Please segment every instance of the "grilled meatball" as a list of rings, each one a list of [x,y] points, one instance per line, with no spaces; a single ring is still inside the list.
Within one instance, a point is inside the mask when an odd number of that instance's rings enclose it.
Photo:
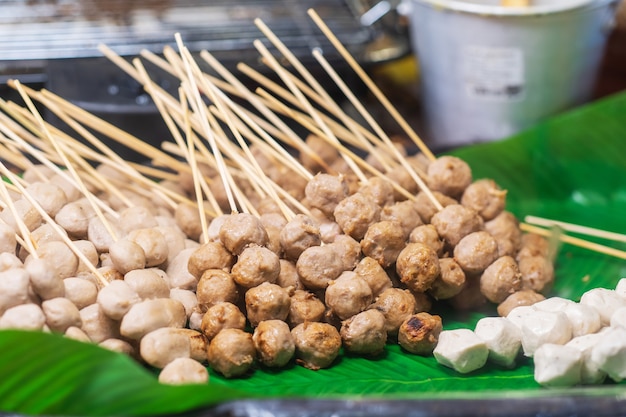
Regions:
[[[398,342],[402,348],[411,353],[427,356],[431,354],[437,344],[439,335],[442,330],[442,321],[440,316],[434,315],[425,312],[421,312],[410,316],[404,320],[399,329],[398,334]]]
[[[445,242],[452,247],[456,246],[462,238],[473,232],[480,231],[483,225],[482,220],[476,212],[459,204],[454,204],[445,207],[440,211],[432,216],[431,222],[437,230],[439,236],[443,238]]]
[[[246,288],[251,288],[259,285],[264,282],[274,283],[277,281],[280,271],[280,264],[278,255],[263,246],[252,245],[243,250],[234,266],[232,267],[231,276],[236,283]]]
[[[262,247],[268,243],[268,235],[259,218],[253,215],[246,213],[237,213],[226,217],[223,222],[219,230],[219,238],[226,248],[233,254],[240,255],[246,247],[255,244]]]
[[[521,244],[522,235],[517,218],[510,212],[503,211],[500,214],[490,221],[485,222],[484,226],[485,230],[495,238],[498,244],[498,250],[499,256],[515,256]]]
[[[313,246],[304,251],[296,263],[296,268],[302,282],[306,288],[313,290],[325,289],[330,281],[338,277],[344,270],[344,266],[342,260],[333,249],[328,246]]]
[[[292,334],[296,348],[296,362],[304,367],[315,370],[328,367],[332,364],[339,354],[341,346],[341,338],[339,333],[335,327],[327,323],[313,322],[299,324],[292,330]]]
[[[291,297],[290,308],[288,319],[290,325],[295,326],[302,323],[309,322],[322,321],[326,308],[323,302],[310,292],[302,290],[296,290]]]
[[[345,271],[335,280],[330,282],[326,290],[325,297],[326,304],[338,318],[345,320],[354,315],[364,310],[371,304],[373,296],[370,288],[366,281],[361,278],[355,273],[351,271]]]
[[[357,275],[366,281],[372,291],[373,297],[377,297],[381,293],[388,288],[392,288],[393,284],[386,271],[382,267],[378,261],[370,257],[364,257],[357,265],[354,271]]]
[[[483,231],[479,231],[468,234],[461,239],[454,249],[454,259],[466,273],[473,274],[481,273],[493,262],[498,258],[498,248],[496,240],[488,233]]]
[[[519,251],[515,256],[519,263],[522,258],[540,256],[538,257],[548,258],[550,254],[550,245],[548,239],[539,235],[531,233],[528,233],[521,235]]]
[[[439,276],[433,283],[428,292],[431,296],[438,300],[448,299],[458,294],[464,287],[466,279],[465,273],[463,270],[453,258],[440,258],[439,261],[441,271]]]
[[[280,245],[286,258],[292,260],[297,260],[302,252],[309,247],[314,246],[319,246],[321,243],[320,229],[315,221],[306,215],[298,214],[281,229],[280,234]]]
[[[522,277],[522,289],[530,289],[545,295],[551,290],[554,282],[554,268],[551,261],[542,256],[527,256],[520,259],[518,264]]]
[[[396,264],[396,270],[402,283],[406,285],[409,289],[415,292],[424,292],[429,289],[440,273],[439,260],[435,251],[423,244],[419,243],[410,243],[399,253]]]
[[[343,176],[337,176],[321,173],[314,176],[307,184],[305,189],[305,193],[309,206],[318,209],[323,212],[326,217],[332,219],[333,213],[338,203],[348,196],[348,185]]]
[[[365,255],[378,261],[383,268],[387,268],[396,262],[399,254],[406,246],[406,236],[400,224],[394,221],[381,221],[371,225],[368,229],[361,243],[361,247]]]
[[[334,211],[334,216],[336,221],[345,233],[357,240],[361,240],[364,236],[369,226],[378,221],[379,221],[381,208],[366,196],[360,193],[356,193],[339,202]]]
[[[364,184],[357,191],[367,196],[379,206],[383,207],[394,204],[394,189],[390,182],[385,179],[377,177],[372,177]]]
[[[430,163],[427,171],[429,189],[441,192],[446,195],[456,198],[461,196],[464,191],[472,182],[472,174],[471,169],[467,163],[461,159],[457,157],[445,155],[438,158]]]
[[[301,282],[294,262],[283,259],[280,259],[280,272],[276,282],[276,284],[286,289],[290,288],[293,290],[297,290],[305,288],[302,282]]]
[[[371,306],[371,308],[378,310],[385,316],[385,328],[389,336],[396,335],[402,322],[416,311],[416,300],[409,290],[397,288],[388,288],[379,295]]]
[[[190,255],[187,266],[188,271],[198,280],[206,270],[215,269],[219,269],[229,273],[235,261],[235,258],[224,246],[221,242],[212,241],[204,244],[195,249]]]
[[[427,224],[431,223],[432,216],[439,211],[433,204],[428,196],[425,192],[420,191],[416,196],[414,203],[415,208],[424,223]],[[432,194],[439,203],[444,207],[455,204],[459,204],[458,201],[440,192],[431,190]]]
[[[283,320],[267,320],[259,323],[255,329],[253,335],[253,340],[259,362],[268,367],[281,367],[286,365],[292,358],[295,352],[295,344],[289,326]]]
[[[504,210],[506,203],[506,190],[502,190],[492,179],[480,179],[469,185],[464,191],[460,201],[462,205],[469,207],[475,211],[487,221],[493,219]]]
[[[331,244],[326,245],[335,252],[339,256],[342,261],[344,270],[353,270],[361,258],[362,254],[361,248],[361,244],[353,238],[344,234],[337,235]]]
[[[497,311],[500,316],[505,317],[516,307],[521,306],[529,306],[534,304],[545,299],[543,295],[536,292],[532,290],[520,290],[510,295],[502,302],[497,306]]]
[[[183,231],[188,238],[198,241],[202,233],[202,224],[198,208],[188,204],[181,203],[176,206],[174,215],[177,226]]]
[[[385,317],[383,313],[375,309],[370,309],[357,314],[342,322],[340,333],[344,348],[349,352],[354,354],[375,356],[383,352],[387,338],[387,333],[385,325]]]
[[[224,329],[238,329],[243,330],[245,327],[246,321],[245,317],[239,308],[233,304],[228,302],[222,302],[214,305],[209,308],[202,317],[201,328],[202,332],[210,342],[218,333]]]
[[[405,190],[414,195],[419,191],[419,187],[412,175],[408,172],[404,166],[398,165],[387,172],[386,175],[389,179],[397,184]],[[397,190],[394,189],[394,201],[402,201],[407,198]]]
[[[409,242],[414,243],[420,243],[424,244],[432,249],[436,252],[439,257],[443,256],[444,250],[444,242],[440,237],[435,227],[431,224],[424,224],[413,229],[409,235]]]
[[[267,320],[286,320],[290,310],[290,299],[288,291],[278,285],[265,282],[248,290],[245,295],[245,301],[247,316],[249,321],[252,326],[256,326],[259,322]]]
[[[496,303],[500,303],[513,293],[520,290],[522,286],[521,274],[517,263],[511,256],[504,256],[499,258],[486,268],[482,274],[480,280],[480,285],[481,291],[489,301]]]
[[[254,362],[256,354],[255,348],[251,334],[238,329],[224,329],[215,336],[209,345],[207,353],[208,362],[212,369],[228,378],[240,376],[248,372]]]
[[[382,221],[395,221],[401,226],[406,238],[410,235],[411,231],[423,224],[420,216],[415,207],[415,203],[413,201],[405,200],[382,208],[380,218]]]
[[[198,303],[202,308],[206,309],[218,303],[225,302],[236,304],[239,299],[239,291],[237,286],[230,274],[220,269],[207,269],[202,275],[197,285],[196,295]]]

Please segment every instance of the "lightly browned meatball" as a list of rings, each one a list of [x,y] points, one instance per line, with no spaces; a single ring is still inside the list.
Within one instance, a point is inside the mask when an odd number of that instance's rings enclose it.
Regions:
[[[305,140],[305,142],[311,150],[317,157],[317,159],[313,158],[305,152],[301,152],[299,156],[300,157],[300,161],[304,167],[314,174],[325,171],[324,167],[319,162],[320,160],[329,165],[331,164],[340,157],[338,150],[332,146],[322,138],[316,135],[309,134]]]
[[[313,246],[304,251],[296,263],[296,268],[301,280],[305,287],[311,290],[316,290],[325,289],[330,281],[338,277],[344,270],[343,262],[333,249],[326,246]]]
[[[339,354],[342,342],[338,330],[330,324],[317,322],[301,323],[292,329],[292,334],[296,348],[296,362],[301,365],[309,369],[316,370],[329,367],[332,364]]]
[[[389,336],[396,335],[402,322],[416,311],[416,300],[409,290],[397,288],[388,288],[382,292],[371,306],[371,308],[378,310],[385,316],[385,328]]]
[[[428,176],[428,185],[431,190],[438,191],[454,198],[459,197],[463,192],[472,182],[472,174],[471,169],[467,163],[458,157],[444,155],[429,164],[427,172]]]
[[[440,258],[444,253],[444,242],[440,237],[435,227],[431,224],[424,224],[413,229],[409,235],[409,242],[414,243],[421,243],[426,245],[433,249]]]
[[[198,305],[205,309],[221,302],[227,302],[236,304],[239,299],[239,291],[237,286],[230,274],[220,269],[207,269],[202,275],[197,285],[196,293]]]
[[[345,271],[335,280],[330,282],[326,290],[325,297],[326,304],[336,316],[343,320],[345,320],[360,312],[365,310],[372,302],[373,297],[372,292],[368,284],[353,271]]]
[[[396,264],[396,270],[402,283],[406,285],[411,290],[417,292],[424,292],[429,289],[440,273],[439,260],[435,251],[426,245],[419,243],[410,243],[399,253]]]
[[[297,272],[296,266],[294,262],[283,259],[280,259],[280,272],[276,282],[276,284],[282,287],[288,289],[290,286],[292,290],[296,290],[303,289],[304,287]]]
[[[261,321],[270,320],[286,320],[290,310],[290,297],[288,291],[278,285],[265,282],[248,290],[245,295],[245,301],[247,316],[250,323],[253,327],[258,325]]]
[[[522,276],[522,289],[530,289],[545,295],[551,290],[554,283],[554,268],[551,261],[542,256],[527,256],[522,258],[517,262]]]
[[[415,203],[409,200],[405,200],[382,208],[380,217],[381,221],[395,221],[400,225],[406,237],[408,237],[412,230],[423,224],[420,216],[415,207]]]
[[[246,373],[251,367],[255,359],[256,353],[251,333],[250,334],[238,329],[224,329],[215,336],[209,345],[207,353],[208,362],[211,368],[228,378],[240,376]]]
[[[516,307],[521,306],[529,306],[534,304],[545,299],[543,295],[536,292],[532,290],[520,290],[510,295],[502,302],[497,306],[497,311],[500,316],[505,317]]]
[[[319,246],[321,242],[320,228],[314,220],[307,216],[302,214],[298,214],[281,229],[280,234],[280,245],[286,258],[292,260],[297,260],[303,251],[309,247],[314,246]]]
[[[526,233],[521,235],[519,251],[516,256],[517,262],[526,257],[531,257],[538,256],[546,258],[550,257],[550,244],[547,238],[533,233]]]
[[[450,298],[458,294],[463,288],[465,284],[466,278],[465,272],[463,270],[453,258],[439,258],[440,270],[440,275],[433,283],[428,291],[431,296],[437,300],[442,300]]]
[[[260,246],[265,246],[268,242],[268,235],[259,218],[251,214],[245,213],[237,213],[225,217],[225,218],[219,230],[219,238],[224,245],[232,254],[237,255],[241,254],[245,248],[253,244]]]
[[[194,250],[189,258],[187,265],[187,269],[195,278],[199,279],[203,275],[204,271],[211,269],[221,269],[229,273],[235,261],[235,257],[229,252],[221,242],[214,242],[216,241],[203,244]]]
[[[383,207],[393,204],[394,200],[394,189],[390,182],[385,179],[377,177],[372,177],[364,184],[357,191],[371,198],[378,206]]]
[[[253,245],[244,249],[233,266],[231,272],[231,276],[236,283],[246,288],[251,288],[259,285],[264,282],[274,283],[277,281],[280,271],[280,263],[278,255],[267,248],[261,246]]]
[[[334,216],[335,220],[346,234],[357,240],[361,240],[364,236],[369,226],[378,221],[379,221],[381,208],[366,196],[360,193],[356,193],[339,202],[334,211]]]
[[[475,211],[459,204],[454,204],[445,207],[440,211],[432,216],[431,223],[436,229],[439,235],[452,247],[456,246],[462,238],[473,232],[480,231],[483,225],[482,220]]]
[[[379,263],[379,262],[370,257],[364,257],[357,265],[354,271],[357,275],[366,281],[372,291],[373,297],[376,297],[385,290],[392,287],[393,284],[387,273]]]
[[[461,239],[454,249],[454,259],[466,273],[473,274],[481,273],[485,269],[498,258],[498,246],[496,241],[489,233],[482,231],[470,233]]]
[[[267,320],[259,323],[255,329],[253,335],[253,340],[259,362],[268,367],[283,367],[291,360],[295,352],[295,344],[289,326],[283,320]]]
[[[370,309],[357,314],[342,322],[340,333],[344,347],[348,352],[356,354],[373,356],[378,355],[384,351],[385,346],[387,339],[387,333],[385,325],[385,317],[383,313],[375,309]]]
[[[437,344],[439,335],[442,330],[442,321],[440,316],[434,315],[425,312],[421,312],[408,317],[401,325],[398,332],[398,342],[402,348],[409,352],[420,355],[430,355]]]
[[[437,207],[434,206],[430,198],[425,192],[421,191],[416,196],[414,203],[415,208],[424,223],[427,224],[431,223],[432,216],[439,211]],[[458,201],[437,191],[432,191],[432,194],[442,207],[455,204],[459,204]]]
[[[333,250],[339,257],[342,261],[344,270],[353,270],[356,266],[362,256],[362,252],[360,243],[350,236],[343,234],[338,235],[327,247]]]
[[[201,327],[201,331],[207,338],[210,341],[220,332],[224,329],[238,329],[242,330],[245,328],[246,318],[238,307],[231,303],[223,302],[210,307],[205,313],[202,318]]]
[[[485,230],[495,238],[498,244],[498,251],[500,256],[515,256],[517,253],[521,244],[522,238],[522,233],[519,227],[519,221],[511,212],[503,211],[500,214],[490,221],[485,222],[484,226]]]
[[[469,185],[465,190],[460,200],[461,204],[470,208],[477,212],[486,221],[491,220],[501,213],[504,209],[506,204],[506,197],[507,191],[502,189],[491,179],[480,179]]]
[[[486,268],[482,274],[480,280],[480,285],[481,291],[489,301],[497,304],[502,302],[509,296],[522,288],[522,283],[521,274],[517,263],[511,256],[504,256],[499,258]]]
[[[302,290],[296,290],[291,297],[290,308],[288,318],[289,324],[294,327],[299,324],[309,322],[322,321],[326,310],[324,303],[311,292]]]
[[[365,255],[374,259],[384,268],[387,268],[396,262],[399,254],[406,246],[406,236],[400,224],[394,221],[381,221],[371,225],[368,229],[365,235],[361,241],[361,247]]]
[[[309,180],[305,188],[305,192],[306,198],[310,207],[319,209],[329,219],[333,219],[333,213],[338,203],[348,196],[348,185],[345,179],[342,175],[334,175],[319,173]]]

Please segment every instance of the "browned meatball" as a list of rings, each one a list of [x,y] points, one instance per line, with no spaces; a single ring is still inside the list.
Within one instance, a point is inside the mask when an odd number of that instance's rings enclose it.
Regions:
[[[394,189],[390,182],[385,179],[377,177],[372,177],[364,184],[357,191],[367,196],[379,206],[382,207],[393,204],[394,200]]]
[[[507,191],[502,189],[491,179],[480,179],[469,185],[465,190],[460,200],[461,204],[474,210],[487,221],[493,219],[504,210],[506,203],[506,197]]]
[[[323,212],[326,217],[332,219],[333,213],[338,203],[348,196],[348,185],[343,176],[338,176],[321,173],[314,176],[307,184],[305,189],[305,193],[309,206],[318,209]]]
[[[482,274],[480,280],[480,285],[481,291],[489,301],[496,303],[500,303],[513,293],[520,290],[522,286],[521,274],[517,263],[511,256],[504,256],[499,258],[486,268]]]
[[[500,316],[505,317],[516,307],[521,306],[529,306],[534,304],[545,299],[543,295],[536,292],[532,290],[520,290],[510,295],[502,302],[497,306],[497,311]]]
[[[479,231],[468,234],[461,239],[454,249],[454,259],[466,273],[473,274],[481,273],[485,269],[498,258],[498,248],[496,240],[488,233],[483,231]]]
[[[347,320],[343,321],[340,331],[340,335],[344,346],[348,352],[361,355],[369,355],[373,356],[378,355],[384,351],[387,338],[387,334],[385,326],[385,317],[383,313],[375,309],[370,309],[357,314]]]
[[[187,237],[197,241],[202,233],[202,228],[198,208],[188,204],[181,203],[176,206],[174,217],[177,225]]]
[[[334,216],[336,221],[345,233],[357,240],[361,240],[365,234],[370,225],[378,221],[380,217],[380,207],[366,196],[359,193],[355,193],[338,203],[334,211]]]
[[[330,282],[326,290],[325,297],[326,305],[331,309],[334,314],[342,320],[345,320],[354,315],[366,309],[372,302],[373,297],[372,292],[368,284],[354,272],[350,271],[345,271],[335,280]]]
[[[412,293],[408,290],[397,288],[388,288],[382,292],[371,306],[371,308],[378,310],[385,316],[385,328],[389,336],[396,335],[402,322],[416,311],[416,300]]]
[[[459,158],[452,156],[445,155],[438,158],[430,163],[427,170],[428,178],[428,184],[430,189],[441,192],[446,195],[456,198],[460,196],[463,192],[472,182],[472,174],[471,169],[467,163]]]
[[[235,257],[227,250],[221,242],[209,242],[200,246],[194,250],[189,258],[187,266],[188,271],[196,278],[199,279],[206,270],[213,269],[220,269],[229,272],[231,269],[235,261]]]
[[[292,260],[297,260],[302,252],[309,247],[314,246],[319,246],[321,242],[320,228],[314,220],[307,216],[302,214],[298,214],[284,226],[280,233],[280,244],[286,258]]]
[[[306,288],[313,290],[325,289],[330,281],[338,277],[344,270],[343,262],[336,252],[327,246],[315,246],[307,249],[302,253],[296,264],[296,268],[302,282]]]
[[[437,207],[435,207],[428,196],[425,192],[419,192],[416,196],[414,203],[415,208],[424,223],[427,224],[431,223],[432,216],[439,211]],[[458,201],[437,191],[432,191],[432,194],[442,207],[455,204],[459,204]]]
[[[278,320],[269,320],[260,322],[253,332],[253,340],[259,362],[268,367],[281,367],[286,365],[294,355],[295,351],[295,344],[289,326],[284,321]]]
[[[280,271],[280,266],[279,257],[273,252],[265,247],[253,245],[243,250],[234,266],[232,268],[231,274],[234,281],[245,288],[249,288],[257,286],[264,282],[274,283],[277,281]]]
[[[398,165],[387,172],[386,175],[389,179],[393,181],[405,190],[414,195],[419,191],[419,187],[412,175],[408,172],[404,166]],[[405,196],[397,190],[394,189],[394,201],[400,201],[407,200]]]
[[[372,291],[373,297],[376,297],[385,290],[392,287],[393,284],[387,273],[376,260],[370,257],[364,257],[357,265],[354,271],[357,275],[366,281]]]
[[[240,376],[248,372],[255,360],[256,353],[251,334],[238,329],[224,329],[215,336],[209,345],[207,353],[208,362],[212,369],[228,378]]]
[[[327,247],[334,251],[339,256],[342,261],[344,270],[353,270],[361,258],[362,254],[360,243],[350,236],[341,233],[340,235],[336,236],[332,243],[328,244]]]
[[[440,237],[435,227],[431,224],[426,224],[417,227],[410,232],[409,238],[409,242],[414,243],[420,243],[424,244],[434,250],[440,257],[443,256],[444,250],[444,242]]]
[[[305,287],[300,280],[296,267],[295,263],[284,259],[280,259],[280,272],[276,282],[276,284],[286,289],[290,287],[295,290],[303,289]]]
[[[522,289],[530,289],[545,295],[551,290],[554,282],[554,268],[552,262],[544,257],[540,256],[528,256],[520,259],[518,264],[522,277]]]
[[[442,321],[440,316],[428,314],[430,313],[421,312],[413,315],[404,320],[399,329],[398,334],[398,342],[402,348],[411,353],[425,356],[431,354],[437,344],[439,335],[442,330]]]
[[[432,216],[431,222],[436,229],[440,237],[452,247],[456,246],[462,238],[473,232],[481,230],[483,223],[479,215],[473,210],[458,204],[454,204],[445,207],[440,211]]]
[[[252,326],[256,326],[260,322],[266,320],[286,320],[290,310],[290,297],[288,291],[278,285],[265,282],[248,290],[245,295],[245,301],[247,316],[249,321]]]
[[[304,152],[300,152],[300,161],[304,167],[314,174],[325,171],[324,167],[320,164],[320,160],[329,165],[331,164],[340,157],[339,152],[324,139],[316,135],[310,134],[305,140],[306,143],[311,150],[317,157],[316,159]]]
[[[204,272],[198,282],[196,292],[197,300],[199,305],[207,308],[221,302],[227,302],[236,304],[239,298],[239,293],[237,285],[229,273],[219,269],[209,269]]]
[[[458,294],[464,287],[466,279],[465,273],[463,270],[453,258],[440,258],[439,261],[441,271],[439,276],[433,283],[428,292],[431,296],[438,300],[448,299]]]
[[[526,233],[521,235],[519,251],[516,255],[518,262],[522,259],[528,257],[533,257],[537,256],[547,258],[550,256],[550,245],[548,239],[542,236],[532,233]]]
[[[252,244],[263,246],[268,243],[268,235],[259,218],[253,215],[246,213],[237,213],[226,217],[219,231],[219,238],[226,248],[233,254],[238,255],[247,247]]]
[[[290,310],[288,319],[291,326],[295,326],[302,323],[309,322],[321,321],[324,315],[326,308],[322,301],[316,297],[313,293],[302,290],[296,290],[291,297]]]
[[[309,322],[297,325],[292,331],[293,336],[296,348],[296,362],[304,367],[315,370],[328,367],[332,364],[339,354],[341,346],[341,338],[337,329],[330,324],[317,322]]]
[[[409,289],[415,292],[424,292],[429,289],[440,273],[439,260],[435,251],[423,244],[419,243],[410,243],[399,253],[396,264],[396,270],[402,283],[406,285]]]
[[[239,329],[243,330],[245,328],[246,320],[244,315],[238,307],[231,303],[223,302],[214,305],[208,309],[202,318],[201,326],[201,330],[210,342],[222,329]]]
[[[387,220],[397,222],[402,228],[406,238],[409,236],[412,230],[423,224],[420,216],[416,209],[413,201],[405,200],[382,208],[380,219],[383,221]]]
[[[398,255],[406,247],[406,239],[405,234],[400,224],[394,221],[381,221],[371,225],[368,229],[361,243],[361,247],[365,255],[378,261],[383,268],[387,268],[396,262]]]
[[[522,233],[519,227],[519,221],[511,212],[503,211],[497,216],[484,224],[485,231],[489,232],[496,240],[498,244],[498,251],[500,256],[515,256],[520,246],[522,237]]]

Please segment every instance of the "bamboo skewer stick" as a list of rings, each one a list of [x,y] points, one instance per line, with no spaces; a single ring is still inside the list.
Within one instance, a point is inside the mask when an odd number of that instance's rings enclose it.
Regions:
[[[418,147],[431,161],[437,159],[434,155],[416,133],[399,113],[378,87],[357,62],[330,29],[313,9],[308,9],[307,13],[342,56],[380,102]]]
[[[525,216],[525,222],[532,225],[547,227],[557,226],[566,231],[592,236],[598,237],[603,239],[612,240],[620,242],[626,242],[626,235],[598,229],[560,221],[533,216]]]
[[[34,258],[39,258],[35,244],[32,239],[30,232],[17,211],[12,199],[9,194],[7,185],[4,180],[0,179],[0,193],[3,200],[4,200],[14,219],[19,232],[22,238],[21,243],[24,247]],[[16,237],[20,237],[19,236],[16,232]],[[19,193],[19,188],[15,186],[18,190]]]

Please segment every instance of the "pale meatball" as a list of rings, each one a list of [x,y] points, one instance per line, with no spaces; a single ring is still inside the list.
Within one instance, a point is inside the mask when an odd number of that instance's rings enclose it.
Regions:
[[[385,317],[385,328],[389,336],[396,335],[400,326],[404,320],[416,311],[416,300],[409,290],[397,288],[390,288],[383,291],[377,298],[371,307],[381,312]]]
[[[498,246],[496,241],[489,233],[482,231],[470,233],[461,239],[454,249],[454,259],[466,273],[473,274],[477,274],[483,271],[498,258]]]
[[[187,237],[194,240],[198,240],[202,233],[202,225],[198,208],[187,204],[178,204],[175,210],[174,217],[177,225]]]
[[[520,290],[522,286],[521,274],[517,263],[511,256],[504,256],[499,258],[486,268],[482,274],[480,280],[481,291],[486,297],[490,301],[497,304],[502,302],[513,293]]]
[[[239,296],[239,291],[237,286],[230,274],[220,269],[207,269],[202,275],[197,285],[196,295],[198,303],[201,307],[206,308],[210,307],[221,302],[228,302],[233,304],[237,303]]]
[[[302,282],[306,288],[313,290],[325,289],[330,281],[338,277],[344,270],[344,266],[342,260],[332,249],[327,246],[315,246],[307,249],[302,253],[296,264],[296,268]]]
[[[278,255],[265,247],[253,245],[246,248],[240,255],[231,272],[231,276],[236,283],[246,288],[251,288],[259,285],[265,282],[274,283],[277,281],[280,271],[280,264]]]
[[[306,368],[315,370],[329,367],[335,360],[339,354],[342,342],[338,330],[331,324],[316,322],[298,324],[292,331],[292,334],[296,348],[296,362]]]
[[[261,321],[270,320],[286,320],[290,310],[290,299],[288,291],[278,285],[265,282],[248,290],[245,295],[245,301],[247,316],[250,323],[253,327],[258,325]]]
[[[375,309],[364,311],[353,316],[343,322],[340,331],[340,335],[345,349],[351,353],[361,355],[375,356],[381,354],[384,350],[387,339],[387,335],[385,317],[383,313]]]
[[[126,238],[138,244],[143,248],[145,255],[145,261],[146,267],[152,267],[161,265],[168,259],[169,249],[165,236],[156,228],[142,228],[130,231]]]
[[[459,204],[453,204],[445,207],[433,216],[431,221],[437,230],[439,236],[443,238],[449,245],[453,247],[457,245],[461,239],[471,233],[481,230],[483,224],[482,220],[475,211]]]
[[[487,221],[493,219],[504,210],[506,203],[506,197],[507,191],[502,189],[491,179],[480,179],[469,185],[464,191],[460,201],[462,205],[469,207],[475,211]]]
[[[68,203],[65,193],[61,187],[53,183],[47,182],[42,182],[38,181],[30,184],[26,187],[26,191],[32,196],[48,215],[54,218],[60,209]]]
[[[334,211],[334,217],[336,221],[345,233],[357,240],[361,240],[364,236],[370,226],[375,222],[379,221],[381,208],[365,195],[359,193],[355,193],[338,203]]]
[[[122,231],[127,234],[134,230],[156,228],[158,224],[152,212],[147,207],[136,205],[138,206],[128,207],[119,211],[118,223]]]
[[[471,169],[467,163],[459,158],[454,156],[444,155],[429,164],[427,172],[428,176],[428,184],[430,189],[441,192],[446,195],[450,196],[454,198],[459,197],[472,182],[472,174]]]
[[[526,233],[521,236],[520,246],[516,258],[518,262],[522,259],[528,257],[539,257],[548,258],[550,255],[550,244],[547,238],[533,233]]]
[[[394,189],[390,182],[385,179],[377,177],[373,177],[360,187],[358,191],[372,199],[378,206],[383,207],[392,205],[394,202]]]
[[[52,241],[43,244],[38,247],[37,252],[40,260],[42,260],[48,264],[54,272],[54,275],[63,278],[74,276],[78,266],[78,259],[69,247],[65,243],[58,241]],[[26,260],[25,264],[35,259],[30,256]]]
[[[295,326],[302,323],[321,321],[325,313],[326,308],[323,302],[312,293],[308,291],[300,290],[296,290],[291,297],[288,319],[290,325]]]
[[[238,255],[242,253],[245,248],[253,244],[260,246],[265,246],[268,242],[268,235],[259,218],[247,213],[238,213],[226,217],[219,231],[219,238],[226,248],[233,254]]]
[[[145,268],[146,264],[146,257],[145,252],[141,245],[129,239],[120,239],[111,244],[109,248],[109,255],[114,267],[121,273],[124,274],[132,270]]]
[[[351,271],[346,271],[339,276],[336,280],[330,282],[326,290],[325,297],[326,304],[336,316],[343,320],[345,320],[360,312],[365,310],[372,302],[373,297],[372,292],[367,282]]]
[[[424,292],[430,288],[440,273],[440,269],[439,260],[435,251],[425,245],[418,243],[410,243],[399,253],[396,264],[396,270],[402,283],[406,285],[409,289],[415,292]]]
[[[209,364],[212,369],[228,378],[240,376],[248,372],[253,364],[256,356],[252,335],[241,330],[232,328],[220,331],[213,339],[209,345],[207,355]]]
[[[297,260],[301,253],[306,249],[312,246],[317,246],[321,244],[320,228],[314,220],[307,216],[302,214],[298,214],[281,229],[280,234],[280,245],[286,258],[292,260]]]
[[[387,268],[396,262],[399,254],[406,246],[406,236],[400,224],[394,221],[381,221],[371,225],[368,229],[361,242],[361,246],[364,254],[378,261],[383,268]]]
[[[69,235],[78,238],[86,238],[90,220],[96,216],[94,209],[86,198],[83,198],[67,204],[60,209],[55,216],[55,220],[62,228],[66,230]]]
[[[284,259],[280,259],[280,272],[276,282],[276,284],[286,289],[291,287],[294,291],[295,290],[303,289],[305,287],[301,281],[297,271],[295,263]]]
[[[253,332],[253,340],[259,362],[268,367],[282,367],[288,364],[295,354],[295,344],[289,326],[283,320],[269,320],[260,322]]]
[[[336,236],[332,243],[328,244],[327,247],[332,249],[340,258],[344,266],[343,270],[354,270],[362,255],[361,244],[353,238],[345,234],[341,234]]]
[[[408,192],[413,195],[417,193],[419,189],[419,187],[414,178],[407,170],[404,166],[399,165],[394,167],[386,173],[386,176],[392,181]],[[406,199],[404,195],[397,190],[394,189],[394,201],[402,201]]]
[[[348,185],[345,179],[342,175],[337,176],[323,173],[319,173],[309,180],[305,188],[305,196],[310,207],[319,209],[326,217],[331,218],[338,203],[348,196]]]
[[[541,256],[528,256],[520,259],[518,264],[522,277],[522,289],[530,289],[545,295],[552,289],[554,282],[554,267],[551,261]]]

